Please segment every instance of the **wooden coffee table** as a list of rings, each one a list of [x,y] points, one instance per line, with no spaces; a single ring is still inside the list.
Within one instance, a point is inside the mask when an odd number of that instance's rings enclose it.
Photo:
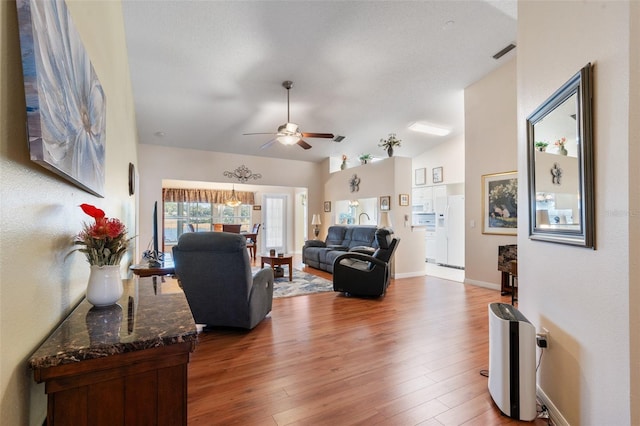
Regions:
[[[137,264],[130,267],[131,271],[136,275],[142,277],[160,276],[167,275],[175,275],[175,267],[173,262],[166,261],[158,265],[150,265],[147,263]]]
[[[289,270],[289,281],[292,281],[292,255],[275,256],[265,255],[261,255],[261,268],[263,268],[265,264],[270,264],[274,272],[275,276],[275,268],[278,266],[287,265]]]

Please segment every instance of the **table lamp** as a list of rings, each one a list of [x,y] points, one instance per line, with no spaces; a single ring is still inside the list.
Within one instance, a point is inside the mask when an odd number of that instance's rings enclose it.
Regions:
[[[313,214],[311,224],[314,225],[314,231],[315,237],[317,240],[320,231],[319,230],[319,225],[321,225],[320,215],[318,214]]]
[[[378,224],[380,228],[391,228],[392,226],[391,219],[388,211],[383,211],[381,212],[380,213],[379,224]]]

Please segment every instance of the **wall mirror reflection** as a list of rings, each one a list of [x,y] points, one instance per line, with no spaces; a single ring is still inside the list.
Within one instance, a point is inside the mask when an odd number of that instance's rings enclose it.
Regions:
[[[530,225],[530,239],[539,240],[590,247],[594,248],[594,209],[593,176],[591,89],[592,85],[592,71],[591,64],[587,64],[527,118]]]
[[[349,200],[338,200],[336,203],[336,212],[335,216],[336,224],[351,225],[376,225],[378,213],[377,204],[377,197],[371,198],[364,198]]]

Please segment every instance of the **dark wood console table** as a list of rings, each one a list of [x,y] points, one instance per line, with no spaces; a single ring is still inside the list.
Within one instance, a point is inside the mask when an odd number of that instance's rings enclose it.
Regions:
[[[132,424],[187,425],[187,364],[197,341],[196,325],[183,292],[177,291],[155,294],[151,284],[144,282],[152,278],[136,278],[124,281],[124,293],[118,304],[110,307],[97,309],[84,299],[28,360],[36,381],[45,383],[45,391],[48,396],[47,425],[127,425]]]

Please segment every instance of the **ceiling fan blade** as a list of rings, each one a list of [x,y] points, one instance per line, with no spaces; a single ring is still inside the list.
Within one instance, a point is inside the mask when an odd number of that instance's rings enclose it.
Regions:
[[[242,135],[274,135],[277,133],[269,132],[267,133],[245,133]]]
[[[278,140],[274,138],[274,139],[271,140],[267,142],[258,148],[260,149],[260,150],[269,148],[271,146]]]
[[[311,148],[312,148],[312,146],[302,139],[301,139],[296,143],[304,149],[307,150]]]
[[[330,139],[334,138],[334,135],[330,133],[307,133],[303,132],[302,135],[303,137],[312,138],[330,138]]]

